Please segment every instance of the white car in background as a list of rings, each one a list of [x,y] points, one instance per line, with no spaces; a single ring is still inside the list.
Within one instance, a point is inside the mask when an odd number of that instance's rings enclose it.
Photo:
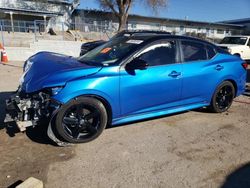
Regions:
[[[234,55],[238,55],[239,56],[244,60],[248,62],[250,61],[250,36],[244,36],[238,35],[240,36],[229,36],[224,38],[218,45],[219,46],[230,53]]]

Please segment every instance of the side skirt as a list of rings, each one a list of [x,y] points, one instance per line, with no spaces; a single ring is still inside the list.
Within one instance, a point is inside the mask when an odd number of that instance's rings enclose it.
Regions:
[[[139,120],[148,119],[155,117],[171,114],[175,113],[189,110],[203,107],[208,106],[209,106],[209,103],[195,103],[190,105],[173,108],[165,109],[157,111],[155,111],[147,113],[139,114],[130,116],[126,116],[114,119],[113,118],[112,125],[116,125],[120,124],[127,123]]]

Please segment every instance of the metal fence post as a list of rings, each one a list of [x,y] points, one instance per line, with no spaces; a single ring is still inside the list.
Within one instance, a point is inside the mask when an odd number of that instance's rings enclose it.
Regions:
[[[36,33],[36,20],[34,20],[34,42],[38,41],[37,40]]]
[[[62,28],[63,36],[63,40],[65,40],[64,31],[64,22],[62,22]]]
[[[0,25],[1,31],[2,45],[5,46],[4,42],[3,29],[2,24],[2,20],[0,24],[2,25]]]

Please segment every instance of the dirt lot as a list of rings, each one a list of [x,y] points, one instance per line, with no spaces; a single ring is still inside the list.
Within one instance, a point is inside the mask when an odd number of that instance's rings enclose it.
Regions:
[[[0,65],[0,175],[0,187],[6,187],[17,184],[31,176],[38,178],[44,181],[46,187],[60,187],[64,188],[73,187],[142,187],[217,187],[225,188],[236,187],[246,188],[250,186],[250,91],[243,96],[237,98],[232,107],[227,113],[219,114],[208,113],[202,109],[173,115],[148,121],[110,128],[105,130],[101,137],[90,143],[61,148],[54,146],[44,135],[44,130],[32,129],[24,133],[20,133],[13,127],[4,127],[3,123],[4,111],[4,101],[17,86],[22,69],[22,63],[9,63],[9,65]]]

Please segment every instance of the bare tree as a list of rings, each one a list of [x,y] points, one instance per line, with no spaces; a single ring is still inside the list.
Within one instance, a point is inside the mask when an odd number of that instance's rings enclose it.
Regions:
[[[128,20],[129,11],[132,5],[134,4],[135,0],[97,0],[101,7],[107,10],[111,10],[113,13],[117,18],[119,22],[119,26],[118,31],[124,30],[126,28],[127,18]],[[160,8],[166,7],[167,1],[168,0],[142,0],[139,2],[141,2],[145,3],[148,7],[152,8],[152,9],[156,14],[158,10]]]
[[[153,13],[158,13],[159,8],[165,8],[167,6],[167,2],[169,1],[166,0],[146,0],[146,5],[147,5],[151,8],[153,8],[151,9],[155,12]]]

